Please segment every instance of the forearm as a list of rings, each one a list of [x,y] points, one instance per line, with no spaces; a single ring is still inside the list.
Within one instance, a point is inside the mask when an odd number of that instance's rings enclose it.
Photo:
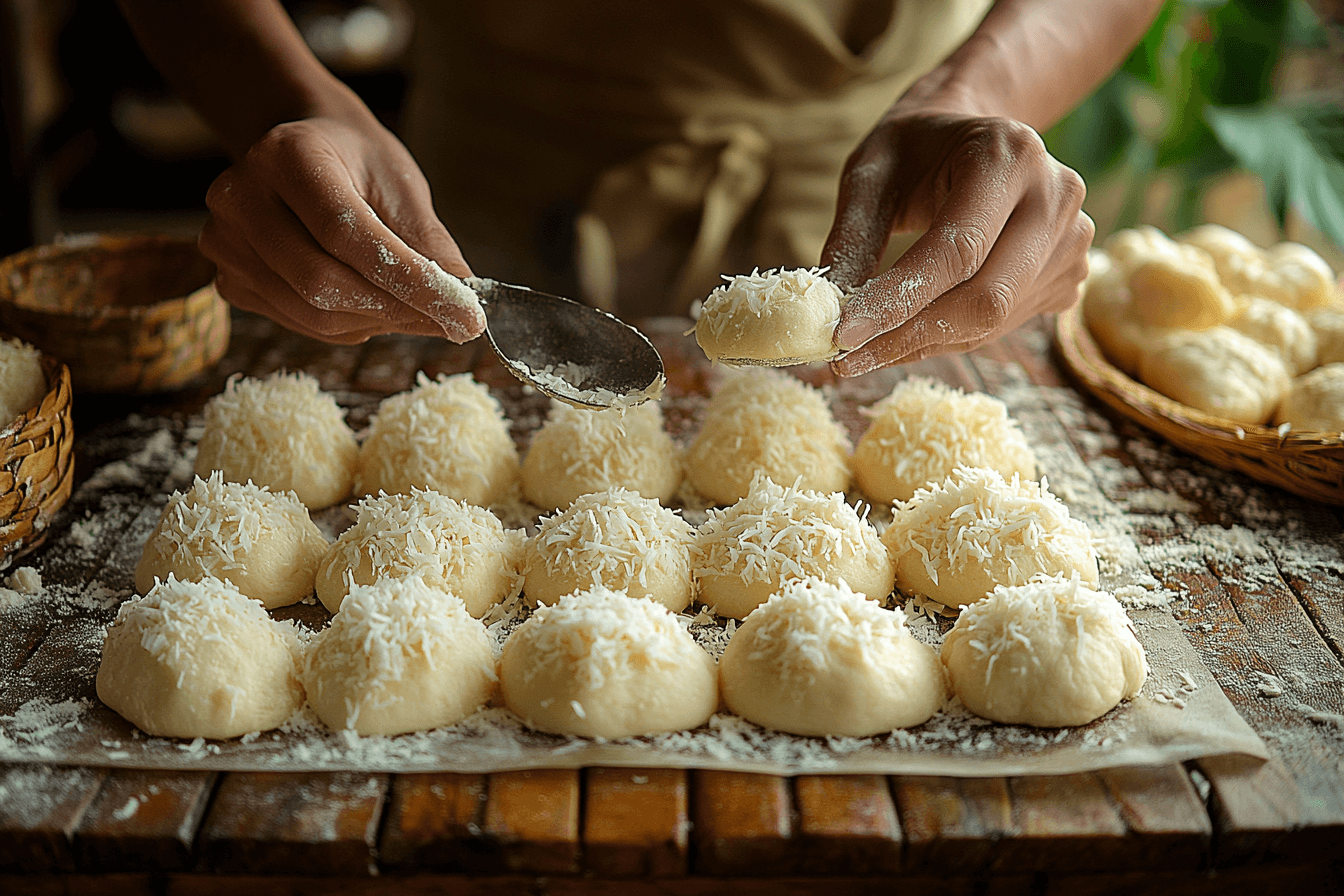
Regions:
[[[312,55],[278,0],[118,0],[146,53],[181,96],[202,114],[230,153],[238,158],[269,129],[282,122],[321,115],[353,121],[369,114],[361,102]]]
[[[919,81],[897,102],[896,107],[917,107],[1017,119],[1039,130],[1046,130],[1078,104],[1120,64],[1144,34],[1162,5],[1162,0],[998,0],[970,38],[944,62]]]

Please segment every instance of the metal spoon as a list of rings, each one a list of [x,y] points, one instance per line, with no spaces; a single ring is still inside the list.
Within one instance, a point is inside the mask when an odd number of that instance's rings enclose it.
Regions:
[[[607,313],[575,301],[484,278],[472,278],[465,281],[477,294],[485,314],[487,338],[498,357],[517,378],[546,395],[579,407],[599,409],[632,406],[660,395],[665,383],[663,360],[644,334]]]

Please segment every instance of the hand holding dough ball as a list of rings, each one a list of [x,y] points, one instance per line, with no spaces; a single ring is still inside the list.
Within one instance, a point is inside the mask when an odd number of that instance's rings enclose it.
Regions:
[[[856,446],[852,462],[855,481],[869,499],[882,505],[909,499],[916,490],[932,482],[942,482],[959,464],[996,469],[1006,477],[1016,473],[1027,479],[1036,478],[1036,460],[1017,423],[1009,417],[1005,403],[984,393],[968,393],[928,378],[914,377],[899,382],[891,392],[867,410],[872,422]]]
[[[222,471],[224,479],[231,482],[253,482],[277,492],[291,490],[312,510],[328,507],[349,496],[358,448],[354,435],[345,422],[344,412],[330,395],[321,391],[316,379],[304,373],[277,373],[263,379],[230,379],[223,392],[209,400],[204,411],[205,424],[195,464],[196,475],[207,476],[214,470]]]
[[[343,602],[352,584],[365,586],[414,574],[421,576],[429,587],[452,592],[475,618],[483,616],[491,607],[517,594],[522,586],[522,566],[525,536],[521,530],[507,530],[489,510],[454,500],[432,491],[412,489],[410,494],[381,495],[358,502],[356,522],[341,535],[322,560],[317,572],[316,591],[325,608],[334,613],[343,610]]]
[[[1083,725],[1092,721],[1138,693],[1147,675],[1146,655],[1122,606],[1112,595],[1083,586],[1076,578],[1041,578],[1024,585],[997,588],[988,598],[964,609],[944,641],[941,656],[954,692],[969,710],[994,722],[1048,727]]]
[[[519,473],[518,456],[499,402],[491,395],[488,388],[465,373],[431,380],[420,372],[415,389],[384,398],[372,420],[368,436],[359,451],[354,493],[361,495],[408,493],[414,488],[429,489],[456,500],[483,507],[504,500],[517,482]]]
[[[1145,384],[1174,400],[1201,411],[1241,423],[1260,424],[1266,422],[1288,389],[1290,374],[1280,355],[1233,328],[1220,326],[1182,338],[1170,340],[1143,354],[1140,360],[1139,377]]]
[[[144,595],[125,601],[107,632],[95,687],[100,700],[146,733],[157,736],[185,738],[230,738],[278,727],[303,705],[304,695],[296,664],[297,636],[291,626],[272,620],[261,605],[224,581],[179,582],[172,575]]]
[[[1135,314],[1149,327],[1176,327],[1194,330],[1203,330],[1227,322],[1235,313],[1237,306],[1231,294],[1220,282],[1211,265],[1196,264],[1180,256],[1173,255],[1153,258],[1139,262],[1130,273],[1128,283]]]
[[[840,288],[824,277],[821,270],[815,268],[754,272],[748,276],[725,277],[728,283],[713,290],[704,302],[695,331],[697,342],[711,362],[779,366],[828,360],[836,355],[833,338],[844,301]]]
[[[542,607],[512,633],[504,647],[500,663],[502,694],[506,706],[533,728],[552,733],[610,739],[696,728],[707,722],[718,704],[717,670],[713,658],[697,644],[668,609],[645,598],[632,598],[599,585],[588,590],[567,595],[553,605]]]
[[[19,416],[40,405],[48,390],[47,380],[40,361],[41,355],[36,348],[18,339],[0,339],[0,429],[4,429]]]
[[[595,584],[626,593],[633,598],[648,598],[678,613],[691,603],[694,590],[689,555],[694,529],[677,514],[656,501],[624,489],[616,488],[579,497],[565,510],[541,520],[537,534],[528,542],[524,592],[531,602],[552,605],[562,596]]]
[[[197,477],[189,491],[173,493],[145,545],[134,573],[137,592],[147,593],[157,581],[174,574],[180,581],[197,581],[209,577],[228,580],[239,591],[270,609],[290,605],[312,594],[318,565],[328,550],[328,543],[293,492],[275,493],[258,485],[226,482],[217,470],[206,479]]]
[[[994,470],[960,467],[942,483],[917,491],[910,501],[898,505],[892,522],[881,536],[896,565],[896,585],[902,592],[922,594],[948,607],[968,606],[983,599],[998,585],[1023,585],[1035,574],[1076,574],[1090,587],[1098,584],[1097,557],[1087,525],[1070,517],[1068,508],[1041,483],[1014,476],[1008,480]]]
[[[1310,431],[1334,433],[1344,432],[1344,363],[1336,362],[1319,367],[1293,380],[1287,393],[1275,414],[1274,419],[1276,423],[1289,423],[1293,431]]]
[[[692,567],[700,590],[700,600],[721,616],[743,619],[791,580],[814,577],[833,584],[844,581],[858,593],[881,602],[892,590],[895,574],[891,559],[876,530],[849,505],[841,492],[827,494],[778,485],[759,475],[745,497],[727,509],[709,511],[708,519],[697,532],[691,554]]]
[[[668,501],[682,481],[682,467],[678,449],[663,428],[659,405],[650,401],[628,409],[592,410],[579,408],[553,401],[547,421],[534,435],[522,468],[523,493],[530,502],[545,509],[564,508],[579,496],[619,486],[660,501]]]
[[[796,483],[802,488],[826,492],[844,491],[850,482],[849,441],[842,427],[835,420],[822,393],[793,377],[777,371],[753,370],[736,373],[710,401],[702,427],[686,453],[687,477],[698,493],[720,505],[730,504],[745,496],[755,475],[759,473],[779,482]]]
[[[310,705],[325,724],[336,730],[352,730],[360,735],[391,735],[453,725],[485,704],[495,691],[497,679],[492,642],[482,623],[469,615],[461,599],[416,575],[353,588],[331,623],[308,648],[302,674]]]
[[[914,639],[906,628],[903,610],[886,610],[844,585],[808,579],[791,582],[752,613],[731,637],[720,663],[720,681],[724,702],[731,711],[763,727],[802,735],[865,737],[925,723],[944,704],[946,690],[937,655],[932,648]]]
[[[1229,326],[1279,354],[1292,375],[1299,375],[1317,366],[1319,340],[1315,332],[1302,314],[1272,300],[1252,296],[1247,298],[1240,312],[1229,322]]]

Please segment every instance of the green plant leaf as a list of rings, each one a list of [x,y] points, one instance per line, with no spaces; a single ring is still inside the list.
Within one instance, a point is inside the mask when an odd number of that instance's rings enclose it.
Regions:
[[[1124,155],[1130,142],[1137,137],[1125,105],[1124,88],[1118,79],[1114,78],[1104,84],[1069,115],[1045,135],[1046,144],[1052,155],[1078,172],[1087,181],[1097,179],[1112,169]]]
[[[1215,105],[1243,105],[1263,102],[1271,96],[1273,73],[1281,55],[1290,15],[1291,0],[1231,0],[1209,14],[1208,20],[1213,36],[1211,51],[1206,63],[1197,70],[1204,94]]]

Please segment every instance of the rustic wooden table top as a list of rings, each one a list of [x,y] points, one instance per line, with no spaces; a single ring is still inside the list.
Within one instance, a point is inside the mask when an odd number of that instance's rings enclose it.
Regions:
[[[1344,542],[1340,510],[1263,487],[1237,474],[1222,475],[1158,443],[1135,426],[1092,410],[1116,437],[1101,447],[1079,438],[1076,448],[1088,463],[1122,464],[1155,488],[1174,491],[1190,504],[1182,519],[1256,534],[1268,506],[1278,517],[1273,537],[1301,531],[1334,554],[1307,570],[1276,561],[1278,545],[1264,544],[1264,568],[1248,579],[1215,558],[1202,570],[1153,568],[1162,585],[1185,596],[1172,610],[1235,707],[1264,738],[1273,757],[1264,763],[1227,758],[1051,777],[772,776],[716,771],[587,768],[487,774],[426,774],[179,772],[0,764],[0,893],[76,892],[163,893],[342,891],[566,892],[792,892],[813,889],[886,892],[895,884],[952,893],[1192,892],[1242,890],[1327,892],[1339,888],[1344,852]],[[235,370],[261,376],[281,367],[310,370],[330,389],[389,393],[410,387],[415,373],[472,371],[494,385],[508,378],[478,341],[463,348],[427,339],[380,338],[360,346],[331,347],[297,337],[256,317],[240,316],[229,354],[207,384],[171,400],[76,398],[76,432],[125,414],[194,411]],[[921,362],[917,371],[993,393],[1008,368],[1043,386],[1068,386],[1041,323],[969,355]],[[646,327],[661,347],[684,352],[683,321],[662,320]],[[1141,545],[1181,537],[1175,523],[1135,531]],[[681,365],[669,364],[674,389],[704,386],[675,380]],[[1274,681],[1280,693],[1247,686],[1247,680]]]

